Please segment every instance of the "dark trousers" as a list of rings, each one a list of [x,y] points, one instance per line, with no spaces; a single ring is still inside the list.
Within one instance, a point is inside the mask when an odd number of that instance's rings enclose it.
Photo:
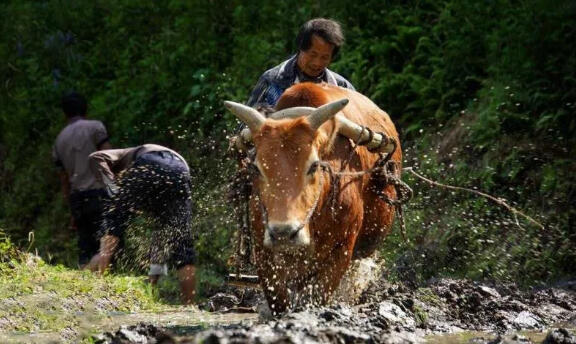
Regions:
[[[118,181],[118,193],[113,196],[105,216],[106,225],[108,233],[121,238],[138,211],[154,219],[158,227],[152,234],[150,258],[152,264],[162,264],[170,262],[178,268],[194,263],[195,257],[191,227],[191,200],[190,177],[186,164],[176,156],[169,152],[149,152],[139,157],[130,168],[126,170]]]
[[[76,224],[78,237],[77,242],[79,250],[79,257],[78,261],[79,265],[83,265],[89,262],[92,256],[98,252],[99,248],[99,243],[105,200],[107,196],[103,189],[95,189],[91,190],[79,191],[73,192],[70,196],[70,206],[72,215]]]

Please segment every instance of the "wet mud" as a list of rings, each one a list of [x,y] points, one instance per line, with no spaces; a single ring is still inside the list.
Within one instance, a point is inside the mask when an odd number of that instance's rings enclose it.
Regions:
[[[327,306],[293,310],[279,318],[244,322],[205,328],[180,326],[176,328],[156,326],[143,323],[137,326],[123,327],[114,332],[105,333],[95,338],[95,343],[425,343],[576,343],[576,281],[565,282],[554,286],[521,290],[513,284],[498,284],[448,279],[430,280],[423,288],[412,288],[379,280],[369,287],[355,304],[338,303]],[[263,298],[255,289],[237,289],[229,287],[216,293],[203,306],[206,311],[217,312],[243,312],[256,311]]]

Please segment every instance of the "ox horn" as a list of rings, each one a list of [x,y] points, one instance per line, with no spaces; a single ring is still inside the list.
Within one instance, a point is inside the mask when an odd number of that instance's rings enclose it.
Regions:
[[[248,106],[238,103],[230,101],[224,101],[224,105],[236,116],[242,121],[253,131],[257,130],[261,127],[265,120],[264,116],[256,110]]]
[[[289,108],[277,111],[273,113],[268,117],[270,118],[277,119],[290,118],[290,119],[309,115],[318,109],[311,107],[291,107],[293,108]]]
[[[343,99],[326,104],[318,108],[308,116],[308,120],[312,128],[316,130],[325,122],[332,117],[343,108],[348,104],[349,100],[345,98]]]

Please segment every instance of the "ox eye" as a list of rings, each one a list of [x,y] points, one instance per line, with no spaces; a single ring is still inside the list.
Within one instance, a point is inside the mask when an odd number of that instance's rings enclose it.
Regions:
[[[319,164],[319,163],[320,162],[316,161],[311,164],[309,169],[307,173],[308,175],[312,175],[313,174],[317,171]]]

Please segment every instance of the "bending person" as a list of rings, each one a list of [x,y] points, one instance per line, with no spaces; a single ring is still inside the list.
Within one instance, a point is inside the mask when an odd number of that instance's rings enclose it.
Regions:
[[[193,302],[195,293],[195,277],[193,239],[191,227],[191,196],[189,167],[182,156],[169,148],[152,144],[129,148],[98,151],[90,155],[90,164],[97,178],[104,183],[111,199],[108,209],[104,215],[105,233],[101,239],[99,253],[94,256],[87,268],[94,271],[104,272],[110,265],[114,254],[117,251],[120,239],[137,212],[143,212],[156,220],[160,226],[153,234],[154,238],[150,253],[151,265],[150,276],[151,282],[155,282],[160,274],[164,273],[163,265],[170,262],[178,269],[182,302],[187,305]]]

